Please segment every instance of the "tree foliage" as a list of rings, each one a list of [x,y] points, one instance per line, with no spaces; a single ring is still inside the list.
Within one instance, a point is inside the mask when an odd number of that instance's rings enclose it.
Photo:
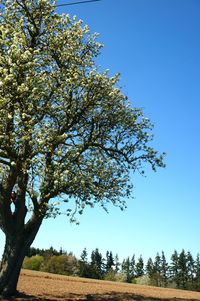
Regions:
[[[69,253],[65,251],[61,256],[60,253],[51,247],[50,249],[46,249],[30,248],[30,252],[24,261],[23,267],[28,269],[52,272],[55,273],[69,275],[77,275],[81,277],[93,278],[107,280],[133,283],[163,287],[170,287],[189,290],[200,291],[200,265],[199,254],[198,254],[195,260],[192,255],[188,250],[187,254],[184,249],[179,253],[175,250],[171,257],[171,261],[167,262],[164,251],[161,254],[157,253],[154,259],[150,258],[147,261],[144,268],[144,262],[141,255],[136,261],[134,255],[125,259],[124,258],[120,264],[118,255],[114,256],[115,260],[113,262],[113,255],[112,251],[106,251],[105,258],[97,248],[91,252],[90,260],[88,260],[88,253],[86,247],[82,252],[79,260],[74,256],[72,252]],[[112,261],[112,267],[108,268],[108,267]]]
[[[43,256],[39,255],[34,255],[36,256],[29,257],[25,257],[23,264],[23,268],[25,269],[36,270],[36,271],[43,270],[41,268],[44,262],[44,260]]]
[[[89,27],[75,17],[57,14],[55,10],[56,3],[49,0],[0,0],[0,191],[0,227],[6,235],[6,244],[0,271],[0,293],[14,294],[23,258],[34,239],[44,218],[53,217],[60,213],[61,207],[73,222],[77,213],[82,214],[85,207],[99,204],[106,210],[108,202],[123,209],[125,207],[124,196],[130,196],[132,185],[130,181],[130,170],[143,173],[144,163],[149,163],[153,170],[164,166],[163,156],[151,147],[152,133],[152,126],[149,119],[145,118],[141,109],[132,107],[119,88],[119,74],[110,77],[108,71],[100,72],[96,66],[95,60],[103,46],[97,40],[97,35],[90,33]],[[15,199],[11,199],[12,190],[16,193]],[[27,216],[27,209],[33,213]],[[68,205],[63,209],[61,203]],[[14,204],[14,208],[10,205],[12,200]]]
[[[50,204],[51,200],[58,196],[62,196],[66,200],[73,196],[75,203],[75,210],[81,213],[85,206],[99,203],[104,207],[107,202],[124,207],[123,197],[130,194],[131,185],[128,181],[130,168],[141,171],[143,161],[150,163],[154,170],[157,166],[163,166],[162,156],[147,144],[153,138],[150,133],[152,126],[147,118],[144,118],[141,109],[133,108],[127,103],[127,99],[117,87],[119,76],[109,77],[107,71],[100,73],[95,66],[95,58],[99,53],[102,46],[90,32],[88,26],[83,26],[82,21],[75,18],[71,19],[68,15],[62,16],[58,15],[49,1],[8,0],[1,2],[6,4],[1,13],[0,60],[0,160],[1,194],[0,207],[4,206],[5,201],[9,202],[11,191],[15,188],[22,207],[27,199],[36,216],[56,213],[55,208],[57,204]],[[1,228],[5,230],[3,210],[1,210]]]

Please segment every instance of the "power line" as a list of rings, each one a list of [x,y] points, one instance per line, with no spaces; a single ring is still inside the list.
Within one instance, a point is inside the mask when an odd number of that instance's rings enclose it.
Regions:
[[[57,7],[61,7],[65,6],[74,5],[88,3],[100,1],[102,0],[85,0],[86,1],[71,2],[73,3],[59,4],[55,6]]]

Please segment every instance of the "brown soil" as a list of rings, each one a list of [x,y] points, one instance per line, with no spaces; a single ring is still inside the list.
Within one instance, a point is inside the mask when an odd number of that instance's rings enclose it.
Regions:
[[[101,301],[105,300],[112,301],[156,301],[162,300],[169,301],[179,301],[188,300],[193,301],[200,300],[200,292],[193,292],[180,290],[160,288],[140,285],[129,284],[106,281],[93,280],[89,279],[64,276],[46,273],[22,270],[18,285],[18,289],[20,292],[19,298],[15,299],[21,301],[37,301],[41,300],[56,301]]]

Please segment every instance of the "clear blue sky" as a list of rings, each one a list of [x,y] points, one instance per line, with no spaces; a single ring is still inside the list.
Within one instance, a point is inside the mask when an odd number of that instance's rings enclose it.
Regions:
[[[68,6],[58,11],[75,14],[91,27],[91,31],[100,33],[100,39],[105,45],[98,62],[105,69],[110,68],[111,74],[121,72],[121,85],[124,92],[130,99],[134,106],[143,107],[145,114],[154,124],[154,147],[167,153],[166,163],[167,167],[153,174],[147,167],[147,178],[136,174],[132,178],[135,187],[134,192],[134,199],[128,200],[128,209],[124,212],[110,206],[109,215],[99,208],[85,210],[85,214],[81,217],[79,226],[71,225],[65,217],[60,217],[55,220],[46,220],[43,224],[33,246],[43,248],[54,247],[58,249],[61,247],[68,251],[73,251],[78,257],[85,246],[90,251],[97,247],[105,254],[106,250],[111,250],[122,258],[135,253],[138,257],[141,253],[145,259],[155,256],[157,251],[165,250],[166,255],[170,256],[175,248],[179,251],[183,248],[192,252],[195,256],[200,250],[200,143],[199,138],[200,124],[200,0],[103,0],[97,3]],[[2,253],[4,238],[0,233],[0,254]],[[58,4],[66,3],[66,0],[58,0]]]

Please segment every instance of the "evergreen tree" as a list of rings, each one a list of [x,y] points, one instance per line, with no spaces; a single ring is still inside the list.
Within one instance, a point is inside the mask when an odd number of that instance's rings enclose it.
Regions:
[[[195,280],[195,286],[194,284],[195,290],[200,291],[200,256],[198,253],[196,258],[195,265],[195,278],[194,282]]]
[[[106,253],[106,263],[105,267],[106,273],[110,271],[114,265],[114,260],[113,255],[111,251],[109,252],[108,250]]]
[[[102,255],[99,251],[97,247],[91,254],[91,261],[90,265],[91,269],[91,274],[92,278],[98,279],[102,279],[104,274],[104,260]]]
[[[120,267],[121,263],[120,265],[118,254],[116,254],[114,260],[115,269],[115,273],[118,273],[120,269]]]
[[[59,254],[59,252],[55,249],[54,249],[52,245],[50,248],[46,250],[46,253],[48,257],[54,256],[58,256]]]
[[[179,256],[177,251],[175,250],[171,257],[170,272],[170,278],[171,282],[175,284],[178,289],[180,287],[179,270]]]
[[[154,265],[154,273],[155,285],[157,286],[161,286],[161,258],[159,254],[158,252],[155,258]]]
[[[144,275],[144,262],[141,254],[140,256],[137,263],[136,264],[135,273],[136,271],[136,277],[140,277]]]
[[[31,246],[26,255],[29,257],[36,256],[37,255],[41,255],[40,251],[41,253],[41,250],[40,249],[32,247]]]
[[[122,266],[122,271],[125,275],[126,279],[125,281],[129,283],[131,282],[131,268],[130,259],[128,256],[124,261],[123,259]]]
[[[152,285],[155,285],[154,278],[154,264],[152,258],[149,258],[146,265],[145,269],[150,281],[151,286]]]
[[[185,252],[185,250],[182,250],[179,256],[178,263],[178,275],[180,286],[182,289],[186,289],[187,285],[188,277],[187,260],[187,256]]]
[[[194,287],[195,270],[195,262],[191,253],[189,251],[187,254],[187,278],[188,276],[187,283],[187,289],[193,289]]]
[[[84,248],[81,254],[80,258],[81,258],[79,262],[79,275],[80,277],[84,277],[88,278],[92,277],[91,272],[90,265],[89,265],[87,257],[88,255],[86,248]]]
[[[165,287],[167,287],[168,281],[168,276],[169,266],[166,260],[164,252],[162,250],[161,261],[161,271],[162,285]]]
[[[87,257],[88,255],[86,248],[84,248],[82,252],[80,257],[82,262],[87,263],[88,261]]]
[[[130,261],[130,276],[132,280],[134,279],[135,275],[135,267],[136,269],[135,264],[135,255],[133,255]]]

